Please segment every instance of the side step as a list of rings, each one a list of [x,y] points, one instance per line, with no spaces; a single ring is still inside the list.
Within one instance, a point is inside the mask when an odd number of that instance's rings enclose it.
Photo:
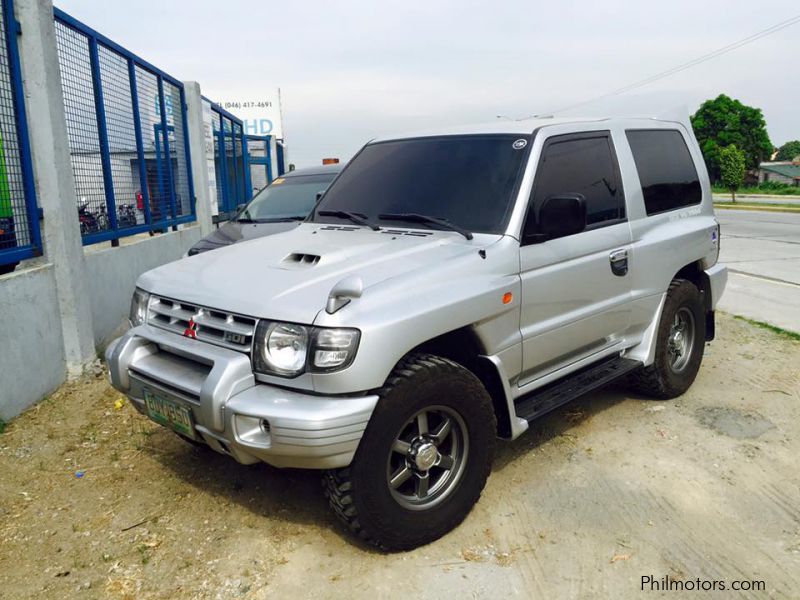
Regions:
[[[515,405],[516,415],[530,422],[548,412],[570,401],[611,382],[642,366],[642,362],[619,357],[615,357],[589,366],[579,371],[568,374],[563,378],[520,398]]]

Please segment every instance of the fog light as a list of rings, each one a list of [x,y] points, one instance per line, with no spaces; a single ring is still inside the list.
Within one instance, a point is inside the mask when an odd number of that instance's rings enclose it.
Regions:
[[[235,434],[239,442],[247,446],[267,448],[271,445],[270,423],[267,420],[251,416],[238,414],[234,416],[234,422]]]

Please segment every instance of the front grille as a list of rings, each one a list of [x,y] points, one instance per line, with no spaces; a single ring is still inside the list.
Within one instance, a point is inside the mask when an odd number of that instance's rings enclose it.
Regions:
[[[148,324],[203,341],[246,353],[250,352],[256,327],[256,319],[166,298],[151,296],[148,312]]]

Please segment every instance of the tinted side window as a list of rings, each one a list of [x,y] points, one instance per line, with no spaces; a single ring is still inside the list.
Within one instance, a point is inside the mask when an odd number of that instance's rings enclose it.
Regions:
[[[650,215],[700,203],[702,195],[698,175],[683,136],[676,130],[627,130],[626,134],[632,151],[643,193],[646,212]]]
[[[525,232],[534,234],[540,209],[546,199],[552,196],[564,194],[581,194],[585,197],[587,212],[587,225],[595,225],[624,218],[624,204],[622,191],[619,187],[618,171],[615,158],[612,152],[608,134],[585,136],[557,136],[547,141],[537,170]]]

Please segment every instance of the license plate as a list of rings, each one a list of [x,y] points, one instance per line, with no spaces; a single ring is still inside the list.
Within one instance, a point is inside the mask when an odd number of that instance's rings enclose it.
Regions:
[[[144,396],[147,413],[153,420],[178,432],[192,439],[196,439],[191,410],[187,407],[166,397],[159,393],[145,388]]]

